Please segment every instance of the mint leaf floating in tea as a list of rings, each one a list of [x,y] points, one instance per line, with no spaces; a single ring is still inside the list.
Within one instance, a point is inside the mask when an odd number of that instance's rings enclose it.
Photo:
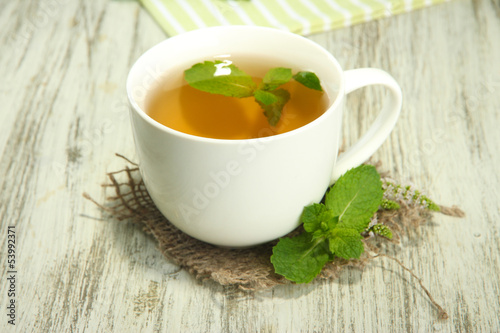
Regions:
[[[258,103],[259,102],[267,106],[275,103],[278,102],[278,96],[271,92],[259,89],[255,91],[254,96],[254,97]]]
[[[325,204],[313,204],[305,207],[301,217],[305,232],[293,238],[282,238],[273,249],[271,260],[276,272],[297,283],[307,283],[320,273],[322,268],[327,261],[332,260],[336,257],[347,259],[359,259],[364,250],[361,233],[368,229],[371,218],[378,209],[383,199],[383,192],[380,176],[374,167],[369,165],[362,165],[345,173],[326,194]],[[389,231],[377,228],[383,234],[389,236]]]
[[[309,88],[314,90],[323,91],[322,87],[321,86],[319,78],[314,73],[306,71],[301,71],[294,75],[293,78],[300,83]]]
[[[290,98],[290,95],[288,91],[283,89],[278,89],[271,92],[265,92],[268,94],[274,96],[275,100],[269,104],[267,104],[260,98],[264,97],[258,92],[261,90],[257,90],[255,96],[254,96],[257,102],[261,107],[264,111],[264,115],[267,117],[268,121],[271,126],[276,126],[279,121],[281,117],[281,113],[285,104],[287,103]],[[268,102],[271,100],[266,97],[264,101]]]
[[[281,118],[282,111],[285,105],[290,99],[290,94],[287,90],[278,88],[293,79],[308,88],[320,91],[323,91],[318,77],[313,72],[299,72],[294,76],[290,68],[277,67],[269,70],[264,76],[258,87],[252,79],[252,77],[232,64],[229,60],[222,61],[218,60],[214,61],[205,61],[194,65],[184,72],[185,79],[190,86],[196,89],[209,93],[232,97],[243,98],[253,96],[264,112],[263,112],[271,126],[276,126]]]
[[[278,67],[269,70],[263,78],[259,88],[263,90],[273,90],[284,84],[288,82],[292,79],[292,70],[288,68]]]
[[[256,85],[250,76],[229,62],[225,61],[217,61],[213,62],[209,61],[204,61],[206,62],[196,64],[184,72],[185,78],[189,85],[197,89],[205,92],[227,96],[240,98],[253,96]]]

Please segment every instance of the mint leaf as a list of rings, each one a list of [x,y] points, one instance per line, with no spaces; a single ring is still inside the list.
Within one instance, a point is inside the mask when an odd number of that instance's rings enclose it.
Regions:
[[[238,98],[253,96],[256,85],[250,76],[229,62],[217,61],[204,61],[206,62],[195,64],[189,69],[185,70],[184,76],[189,85],[199,90],[214,94],[218,94],[231,97],[240,97]]]
[[[270,92],[259,89],[254,92],[254,96],[257,101],[267,106],[272,104],[278,102],[278,97],[274,94]]]
[[[371,220],[370,218],[360,218],[356,219],[352,219],[348,221],[344,221],[344,222],[338,224],[337,227],[338,228],[354,229],[358,231],[360,233],[366,230],[366,229],[369,225]]]
[[[279,86],[288,82],[292,79],[292,72],[290,68],[276,67],[278,68],[273,68],[268,71],[265,75],[259,87],[260,89],[265,90],[273,90],[279,87]]]
[[[354,229],[340,228],[335,228],[331,233],[328,239],[329,241],[329,248],[332,253],[337,256],[348,260],[352,258],[359,259],[360,255],[364,252],[364,245],[361,241],[362,237],[358,231]]]
[[[348,171],[341,177],[337,181],[327,194],[325,200],[325,205],[333,211],[334,215],[339,216],[339,223],[338,227],[348,228],[352,228],[360,232],[364,231],[368,226],[370,219],[377,210],[381,202],[383,195],[383,191],[380,176],[374,167],[370,165],[362,165]]]
[[[324,91],[323,90],[321,86],[319,78],[317,77],[315,73],[306,71],[301,71],[299,72],[293,76],[293,80],[294,79],[300,83],[308,88],[320,91]]]
[[[265,116],[267,117],[268,121],[271,126],[276,126],[280,119],[283,107],[287,103],[290,98],[289,92],[283,89],[278,89],[268,93],[275,95],[277,99],[277,101],[271,104],[267,105],[257,99],[256,100],[261,107],[264,111]]]
[[[306,232],[312,233],[312,238],[315,239],[326,235],[329,230],[334,228],[338,222],[338,217],[334,216],[333,211],[329,209],[324,205],[315,203],[304,208],[303,212],[301,216],[301,221]]]
[[[281,238],[275,247],[273,247],[273,254],[271,257],[271,261],[274,266],[276,273],[282,275],[289,280],[299,283],[307,283],[313,280],[319,274],[326,263],[329,259],[328,247],[324,238],[313,240],[308,233],[303,233],[298,236],[291,238]]]

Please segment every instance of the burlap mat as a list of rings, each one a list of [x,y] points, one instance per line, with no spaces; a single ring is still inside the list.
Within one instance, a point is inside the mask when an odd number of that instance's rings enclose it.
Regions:
[[[121,170],[107,174],[109,182],[103,185],[112,190],[113,194],[108,196],[106,204],[100,204],[84,192],[84,197],[94,202],[106,212],[111,220],[123,221],[127,220],[142,226],[145,232],[152,235],[158,242],[161,253],[167,258],[183,268],[199,279],[209,279],[226,286],[230,285],[246,290],[260,290],[291,282],[276,274],[270,261],[272,249],[276,242],[272,242],[255,247],[243,249],[230,249],[213,246],[193,238],[183,233],[170,223],[158,210],[149,196],[140,175],[138,166],[124,157],[116,154],[127,161],[128,165]],[[400,197],[398,201],[402,207],[398,210],[379,210],[372,219],[391,227],[394,235],[392,242],[399,242],[400,237],[409,229],[415,228],[431,219],[431,213],[412,200],[406,200]],[[316,279],[332,279],[337,278],[340,271],[347,266],[364,267],[388,240],[385,238],[367,234],[364,242],[366,251],[359,260],[351,260],[337,259],[327,264],[320,275]],[[441,213],[453,216],[464,216],[463,212],[456,207],[449,208],[441,206]],[[301,232],[296,230],[290,234]]]

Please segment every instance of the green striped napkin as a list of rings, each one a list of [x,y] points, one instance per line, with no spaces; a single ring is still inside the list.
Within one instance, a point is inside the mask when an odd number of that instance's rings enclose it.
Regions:
[[[223,25],[255,25],[273,27],[305,35],[334,29],[410,11],[450,0],[140,0],[144,6],[157,21],[169,36],[204,27]]]

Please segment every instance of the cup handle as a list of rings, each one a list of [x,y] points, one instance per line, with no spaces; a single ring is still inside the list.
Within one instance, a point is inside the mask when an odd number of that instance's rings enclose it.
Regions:
[[[345,82],[345,94],[369,85],[382,85],[389,88],[389,94],[381,112],[369,129],[357,142],[346,151],[339,156],[334,168],[330,185],[334,183],[339,177],[351,168],[358,166],[367,160],[382,144],[388,137],[395,125],[400,113],[402,102],[402,93],[399,84],[395,81],[393,77],[383,70],[372,68],[362,68],[360,69],[348,70],[344,72]]]

